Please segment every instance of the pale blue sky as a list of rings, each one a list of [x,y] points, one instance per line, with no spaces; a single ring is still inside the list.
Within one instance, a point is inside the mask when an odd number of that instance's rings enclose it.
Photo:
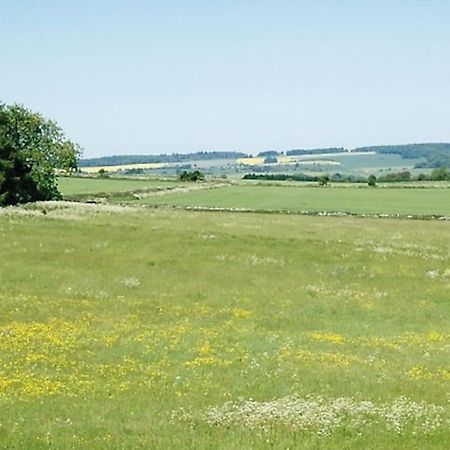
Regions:
[[[450,0],[396,0],[232,1],[56,0],[0,0],[0,99],[8,103],[19,102],[58,121],[70,137],[85,147],[85,157],[123,153],[187,152],[201,150],[230,150],[257,152],[262,150],[330,146],[356,146],[370,144],[450,141]]]

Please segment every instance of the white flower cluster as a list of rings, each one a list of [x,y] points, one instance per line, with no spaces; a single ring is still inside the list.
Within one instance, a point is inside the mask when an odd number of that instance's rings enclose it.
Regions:
[[[136,288],[140,286],[141,285],[140,280],[134,277],[127,277],[129,278],[124,278],[120,280],[119,281],[120,284],[128,288]]]
[[[391,404],[376,404],[369,401],[356,401],[351,398],[326,399],[319,396],[289,396],[284,398],[263,402],[259,402],[252,399],[226,403],[222,406],[210,408],[202,415],[202,419],[212,426],[234,426],[267,431],[276,426],[285,426],[293,429],[314,432],[320,435],[327,435],[340,428],[352,428],[359,431],[365,426],[375,425],[401,433],[409,431],[413,433],[425,432],[429,433],[448,423],[444,418],[445,409],[441,406],[422,402],[418,403],[403,397],[398,398]]]
[[[436,246],[412,243],[404,243],[402,239],[401,241],[402,235],[398,235],[394,237],[400,241],[397,242],[394,240],[389,241],[365,239],[355,239],[355,251],[362,252],[368,250],[378,254],[386,256],[395,255],[409,256],[413,258],[421,258],[427,260],[436,260],[443,261],[448,259],[448,249]]]

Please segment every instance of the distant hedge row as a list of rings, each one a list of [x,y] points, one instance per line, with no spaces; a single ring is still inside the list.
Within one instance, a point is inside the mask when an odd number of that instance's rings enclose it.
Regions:
[[[405,171],[394,173],[390,173],[376,178],[373,174],[368,177],[348,175],[344,175],[337,173],[327,176],[328,180],[334,182],[370,183],[372,186],[376,181],[383,182],[394,182],[417,181],[450,181],[450,170],[444,167],[433,169],[430,175],[420,174],[417,176],[413,176],[409,171]],[[325,176],[314,176],[301,173],[295,174],[282,174],[278,173],[274,174],[249,173],[244,175],[243,179],[248,180],[288,181],[321,182]]]

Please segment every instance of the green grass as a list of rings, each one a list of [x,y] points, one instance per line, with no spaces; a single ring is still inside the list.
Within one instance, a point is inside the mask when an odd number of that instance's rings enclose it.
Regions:
[[[332,400],[342,396],[389,405],[401,396],[443,407],[445,419],[449,417],[450,368],[448,362],[449,335],[450,224],[442,222],[252,214],[217,213],[142,209],[137,211],[91,205],[48,205],[29,210],[6,211],[0,215],[0,449],[92,449],[109,448],[196,449],[321,448],[325,449],[447,448],[450,437],[448,426],[415,434],[409,428],[398,434],[382,424],[358,425],[349,422],[328,436],[275,423],[266,431],[241,425],[211,426],[201,417],[208,408],[243,398],[264,401],[294,394]]]
[[[450,215],[450,189],[357,188],[345,188],[333,187],[323,188],[313,187],[247,186],[234,186],[208,190],[201,190],[185,193],[172,193],[161,196],[151,196],[137,202],[144,204],[161,205],[215,207],[230,208],[243,208],[265,210],[319,211],[347,212],[359,214],[370,214],[433,215]]]
[[[422,161],[421,159],[403,159],[400,155],[392,154],[378,154],[354,155],[350,154],[346,155],[331,157],[330,159],[334,160],[343,164],[338,168],[333,169],[339,172],[347,172],[347,171],[364,174],[382,170],[378,175],[382,175],[383,171],[389,173],[386,169],[391,169],[392,172],[399,172],[405,170],[413,170],[415,164]]]
[[[180,184],[175,181],[147,180],[128,179],[100,178],[64,177],[60,177],[58,180],[58,184],[60,191],[64,197],[68,197],[80,195],[91,194],[111,193],[135,191],[139,190],[152,189],[160,187],[165,188]]]

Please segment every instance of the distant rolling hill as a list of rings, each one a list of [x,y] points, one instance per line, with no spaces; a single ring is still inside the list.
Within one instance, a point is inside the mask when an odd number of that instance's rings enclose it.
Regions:
[[[419,144],[368,146],[352,149],[348,149],[340,147],[331,148],[301,149],[296,149],[284,151],[279,151],[273,150],[264,152],[260,152],[258,156],[285,156],[317,155],[339,153],[347,152],[352,153],[374,153],[382,155],[391,154],[400,156],[404,159],[411,159],[420,160],[414,164],[414,168],[427,168],[450,167],[450,143],[423,143]],[[231,151],[203,151],[192,153],[186,153],[151,155],[116,155],[85,159],[80,160],[80,167],[114,166],[132,164],[173,163],[180,163],[192,161],[233,160],[249,157],[246,153]]]

